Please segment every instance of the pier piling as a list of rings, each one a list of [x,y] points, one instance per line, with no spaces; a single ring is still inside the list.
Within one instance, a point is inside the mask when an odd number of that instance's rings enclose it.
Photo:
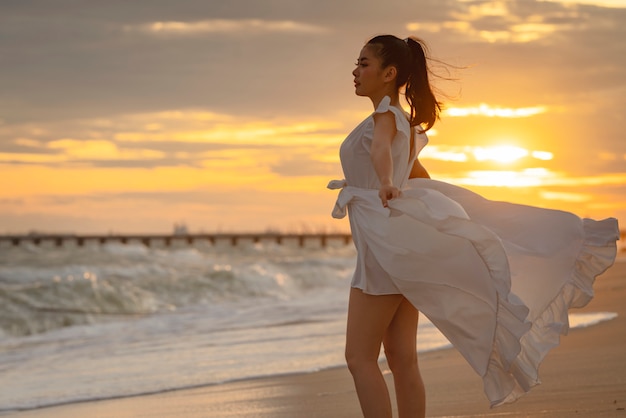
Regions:
[[[153,246],[156,241],[162,242],[167,247],[171,246],[176,242],[181,242],[190,245],[204,241],[214,245],[219,242],[227,242],[234,247],[243,241],[255,243],[266,242],[273,242],[280,245],[288,241],[295,241],[300,247],[304,247],[308,242],[318,242],[321,247],[326,247],[332,241],[339,241],[347,246],[351,241],[351,235],[347,233],[263,233],[217,233],[213,234],[190,234],[178,235],[174,234],[162,235],[133,235],[129,234],[103,235],[84,235],[50,234],[8,235],[0,236],[0,244],[8,243],[13,246],[18,246],[24,243],[30,243],[38,246],[50,241],[54,246],[60,247],[72,241],[77,246],[84,246],[88,241],[104,244],[111,242],[126,244],[133,242],[139,242],[147,247]]]

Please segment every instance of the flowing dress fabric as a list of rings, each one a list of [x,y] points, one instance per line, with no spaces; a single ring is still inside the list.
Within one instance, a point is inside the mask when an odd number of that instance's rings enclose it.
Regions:
[[[405,112],[393,106],[386,96],[374,113],[392,112],[395,116],[397,132],[392,144],[394,167],[394,183],[402,189],[402,196],[389,202],[389,208],[383,207],[378,196],[379,183],[368,152],[373,138],[373,115],[356,127],[341,146],[340,156],[345,179],[330,181],[328,188],[341,190],[332,213],[335,218],[343,218],[348,211],[353,238],[357,251],[357,264],[351,285],[370,294],[402,294],[444,334],[483,379],[485,392],[492,407],[514,401],[539,382],[538,367],[548,351],[559,343],[559,336],[568,332],[568,308],[585,306],[593,296],[592,286],[594,278],[614,263],[619,232],[616,219],[611,218],[600,221],[580,218],[570,213],[503,202],[490,201],[468,190],[431,179],[407,179],[413,163],[427,142],[426,135],[415,132],[415,145],[411,147],[410,127]]]

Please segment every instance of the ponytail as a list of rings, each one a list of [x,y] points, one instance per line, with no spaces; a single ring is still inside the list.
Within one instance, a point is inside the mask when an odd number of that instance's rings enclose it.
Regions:
[[[430,85],[429,78],[429,71],[427,63],[426,46],[420,39],[412,37],[402,40],[392,35],[380,35],[371,39],[367,44],[377,48],[377,54],[381,60],[381,64],[383,68],[393,64],[397,70],[396,87],[399,89],[405,85],[405,97],[410,107],[410,126],[422,125],[422,133],[430,129],[439,117],[442,105],[436,98]]]
[[[410,107],[410,122],[411,126],[422,125],[424,132],[430,129],[438,118],[441,110],[441,103],[436,99],[429,82],[429,72],[427,62],[427,57],[425,51],[425,45],[418,39],[409,36],[406,41],[410,51],[409,74],[405,89],[405,97]]]

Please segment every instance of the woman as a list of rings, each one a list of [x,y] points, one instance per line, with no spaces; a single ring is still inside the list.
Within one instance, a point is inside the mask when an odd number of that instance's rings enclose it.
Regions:
[[[342,219],[348,210],[352,234],[358,256],[350,292],[346,345],[346,358],[365,417],[391,417],[391,400],[377,361],[382,343],[393,376],[399,417],[425,417],[425,391],[419,371],[415,346],[419,309],[435,324],[483,378],[485,392],[493,407],[513,401],[538,383],[537,368],[549,349],[558,344],[559,335],[567,331],[567,308],[584,306],[591,298],[593,279],[613,264],[619,232],[615,218],[602,221],[583,220],[569,213],[487,200],[467,190],[430,179],[416,157],[428,141],[425,133],[436,121],[441,107],[429,85],[427,62],[422,41],[415,38],[400,39],[390,34],[372,38],[362,49],[353,73],[356,95],[371,98],[375,112],[354,129],[341,146],[340,154],[345,180],[330,182],[329,189],[341,189],[332,215]],[[401,110],[399,94],[402,88],[410,108],[410,115]]]

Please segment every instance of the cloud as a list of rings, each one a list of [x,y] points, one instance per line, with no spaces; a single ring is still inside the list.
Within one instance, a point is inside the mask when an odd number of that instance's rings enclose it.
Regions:
[[[607,8],[626,8],[626,0],[538,0],[544,2],[550,2],[559,3],[565,5],[586,5]]]
[[[541,3],[535,3],[533,8],[525,8],[524,2],[499,0],[483,1],[460,2],[460,8],[449,12],[447,19],[440,21],[414,21],[406,24],[406,30],[436,33],[445,32],[452,32],[476,41],[491,43],[527,43],[547,39],[559,32],[573,30],[586,24],[585,15],[577,10],[561,6],[551,7],[541,7]]]
[[[187,22],[179,21],[159,21],[150,23],[135,25],[128,25],[124,26],[124,30],[128,32],[133,32],[137,31],[154,35],[163,35],[184,36],[208,34],[222,34],[243,35],[271,33],[314,34],[322,34],[330,32],[328,28],[318,25],[314,25],[306,23],[288,20],[277,21],[273,20],[249,19],[208,19],[210,20],[191,21]]]
[[[106,160],[119,159],[136,160],[149,160],[160,159],[164,157],[164,153],[159,151],[144,149],[120,149],[114,142],[107,140],[85,140],[65,138],[52,141],[48,143],[48,147],[52,149],[58,149],[70,160]]]
[[[343,81],[335,70],[342,62],[335,57],[337,46],[348,42],[341,35],[331,36],[338,28],[324,18],[333,14],[314,4],[298,1],[262,1],[212,2],[189,0],[173,3],[166,1],[111,2],[88,8],[78,6],[74,0],[59,0],[54,7],[44,1],[34,0],[26,2],[0,2],[0,50],[4,83],[0,97],[0,115],[7,124],[26,121],[108,116],[112,114],[207,106],[230,112],[255,112],[270,116],[278,111],[276,104],[279,100],[285,105],[281,112],[295,113],[321,107],[320,85],[326,85],[329,92]],[[327,72],[314,72],[304,61],[328,59]],[[352,57],[346,55],[346,70],[349,74]],[[311,17],[317,11],[322,15],[321,19]],[[244,100],[237,92],[245,92]]]
[[[18,155],[51,155],[58,154],[57,150],[47,148],[44,143],[30,138],[16,137],[9,141],[7,137],[3,138],[0,133],[0,155],[7,155],[11,154],[14,158]]]
[[[513,187],[568,187],[577,188],[603,186],[623,186],[626,182],[626,173],[606,174],[602,174],[594,176],[585,176],[577,177],[567,173],[555,171],[544,168],[528,168],[520,170],[476,170],[465,173],[465,175],[451,180],[452,183],[468,186]]]
[[[309,158],[327,161],[319,165],[336,164],[338,160],[327,158],[331,152],[336,155],[336,149],[347,129],[340,123],[321,119],[297,119],[283,118],[269,121],[252,117],[244,117],[195,109],[183,109],[121,115],[115,117],[88,119],[48,123],[14,125],[0,127],[0,164],[21,165],[36,165],[60,167],[126,167],[147,168],[179,166],[200,167],[232,167],[253,165],[282,173],[296,155],[304,154]]]
[[[593,195],[586,193],[565,192],[551,191],[540,191],[541,197],[548,200],[556,200],[572,202],[587,202],[593,200]]]
[[[519,187],[537,187],[543,185],[546,180],[555,174],[545,169],[525,169],[520,171],[510,170],[477,170],[468,172],[465,176],[457,180],[456,183],[468,186],[510,187],[518,188]]]
[[[521,108],[508,108],[494,107],[484,103],[482,103],[477,106],[455,107],[449,107],[444,112],[446,116],[455,117],[478,116],[513,118],[528,117],[547,112],[547,106],[537,106]]]
[[[531,164],[536,164],[535,160],[548,161],[553,159],[553,153],[547,151],[535,150],[530,150],[516,146],[508,145],[480,146],[457,146],[435,145],[429,145],[419,155],[420,159],[427,159],[451,162],[463,163],[472,161],[475,162],[495,162],[505,164],[512,163],[521,160],[526,160],[531,161]]]
[[[330,177],[337,174],[337,161],[332,162],[326,161],[316,156],[300,153],[288,156],[287,158],[283,158],[275,164],[271,166],[272,172],[273,172],[281,176],[291,177],[308,176],[315,176],[326,175]]]

